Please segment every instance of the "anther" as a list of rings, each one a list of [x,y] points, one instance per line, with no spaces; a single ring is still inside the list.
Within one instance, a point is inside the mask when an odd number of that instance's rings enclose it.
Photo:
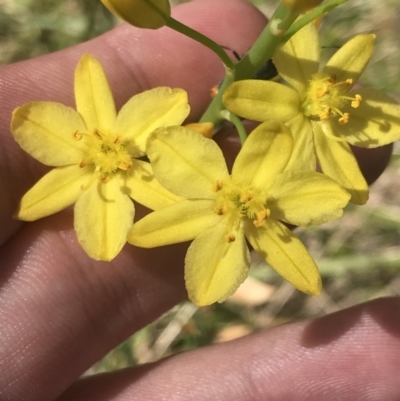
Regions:
[[[93,132],[94,137],[95,136],[99,139],[103,139],[101,135],[100,134],[96,128]]]
[[[79,165],[80,168],[82,168],[86,166],[86,164],[84,160],[82,160]]]
[[[235,237],[233,234],[230,233],[225,236],[225,240],[229,243],[230,243],[234,242],[236,238]]]
[[[350,118],[349,113],[344,113],[342,117],[338,119],[339,124],[343,125],[347,123],[348,123],[349,119]]]
[[[247,194],[242,195],[240,199],[241,202],[243,203],[248,202],[254,198],[253,194],[249,193],[245,193]]]
[[[325,120],[329,119],[331,113],[331,109],[329,107],[325,109],[319,116],[321,120]]]
[[[318,98],[320,98],[324,96],[328,91],[328,89],[327,85],[324,85],[316,94],[315,96]]]
[[[127,171],[125,170],[128,170],[132,165],[132,161],[128,161],[130,162],[124,162],[119,164],[118,167],[119,169]]]
[[[78,141],[82,139],[83,135],[81,134],[77,131],[75,131],[72,135],[74,139]]]
[[[257,228],[261,227],[265,219],[266,220],[270,215],[270,211],[269,209],[265,209],[257,213],[257,219],[253,221],[254,226]]]
[[[213,192],[217,192],[221,190],[223,187],[223,183],[219,180],[217,180],[215,184],[212,186],[212,190]]]
[[[100,174],[99,179],[102,183],[106,183],[110,181],[110,177],[107,175],[108,176],[104,176]]]
[[[223,207],[219,207],[215,209],[215,213],[218,215],[224,215],[227,211],[228,209],[226,205],[221,206]]]
[[[361,95],[357,94],[356,93],[355,98],[351,103],[351,107],[356,108],[358,108],[360,106],[362,99]]]
[[[213,87],[212,87],[210,91],[210,94],[211,98],[215,98],[217,95],[219,91],[219,89],[217,85]]]

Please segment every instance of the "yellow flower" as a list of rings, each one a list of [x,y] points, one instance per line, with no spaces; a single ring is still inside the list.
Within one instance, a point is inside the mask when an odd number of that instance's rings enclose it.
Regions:
[[[335,53],[322,70],[318,72],[320,60],[320,47],[317,31],[313,25],[309,24],[293,36],[278,52],[274,58],[274,62],[281,77],[295,89],[271,81],[241,81],[235,83],[227,89],[224,98],[225,105],[231,112],[256,121],[278,120],[285,123],[291,128],[295,141],[293,157],[288,168],[307,168],[315,170],[317,158],[323,172],[337,181],[352,194],[352,203],[363,204],[368,200],[368,187],[361,173],[349,144],[360,147],[371,148],[388,144],[400,138],[400,105],[380,91],[369,88],[351,90],[371,58],[375,36],[371,34],[358,35],[349,41]]]
[[[79,241],[88,254],[95,259],[110,260],[116,256],[126,241],[126,235],[133,223],[134,205],[131,198],[153,209],[172,203],[178,198],[167,191],[155,180],[150,164],[138,159],[145,154],[145,145],[148,135],[158,127],[181,124],[188,114],[187,94],[183,90],[164,87],[153,89],[132,97],[117,114],[114,101],[106,76],[100,63],[90,55],[84,55],[78,64],[75,75],[75,95],[77,110],[55,102],[30,102],[16,109],[13,114],[11,129],[16,140],[23,149],[44,164],[57,167],[42,178],[22,199],[17,215],[21,220],[31,221],[53,214],[75,203],[75,227]]]
[[[171,13],[169,0],[101,0],[104,5],[113,13],[117,16],[123,19],[130,24],[137,27],[142,28],[157,29],[165,25]]]
[[[149,138],[147,149],[156,177],[168,190],[186,199],[152,213],[136,223],[128,235],[128,242],[141,247],[153,247],[186,241],[194,239],[187,252],[185,263],[185,279],[190,299],[199,306],[223,301],[235,291],[247,275],[249,267],[249,253],[246,243],[246,238],[257,252],[286,279],[303,292],[319,294],[321,286],[320,277],[315,263],[302,243],[282,222],[303,226],[320,224],[340,217],[350,195],[334,181],[325,175],[314,172],[283,172],[290,158],[293,142],[290,130],[280,122],[267,122],[256,128],[247,139],[234,164],[232,174],[229,175],[223,155],[216,143],[183,127],[172,127],[155,131]]]

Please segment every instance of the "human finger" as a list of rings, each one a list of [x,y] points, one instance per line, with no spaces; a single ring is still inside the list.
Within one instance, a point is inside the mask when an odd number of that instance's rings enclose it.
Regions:
[[[95,262],[87,257],[77,243],[72,227],[71,211],[67,211],[23,226],[0,250],[2,288],[1,292],[0,323],[1,348],[0,381],[1,394],[4,400],[52,400],[88,367],[124,338],[150,321],[184,297],[182,265],[186,246],[146,250],[142,250],[127,246],[112,263]],[[120,34],[118,30],[86,45],[24,64],[17,66],[17,71],[35,71],[37,81],[47,76],[37,67],[47,65],[47,74],[58,90],[54,89],[51,84],[35,85],[30,78],[22,75],[20,89],[6,89],[7,108],[12,109],[15,101],[31,100],[32,93],[42,93],[41,99],[62,101],[67,104],[72,101],[72,89],[65,89],[71,84],[74,67],[81,54],[89,51],[99,57],[104,64],[120,103],[139,88],[127,85],[127,78],[133,75],[132,59],[119,50],[111,50]],[[121,32],[126,35],[129,30],[138,41],[145,41],[148,51],[138,55],[144,69],[138,79],[142,89],[161,83],[173,86],[186,82],[189,95],[195,98],[194,113],[198,113],[208,97],[207,85],[220,77],[219,63],[212,54],[203,51],[191,42],[178,40],[174,33],[161,33],[163,50],[175,42],[176,50],[169,52],[170,62],[176,64],[181,56],[186,60],[178,69],[161,78],[156,74],[147,76],[144,70],[145,62],[152,64],[160,43],[154,40],[155,32],[136,30],[130,27],[121,27]],[[265,24],[265,18],[247,2],[236,0],[200,0],[176,8],[174,12],[176,18],[212,35],[217,42],[247,49]],[[3,229],[3,239],[10,237],[15,228],[8,219],[17,203],[19,193],[44,171],[37,164],[29,161],[9,137],[1,131],[8,140],[7,148],[10,153],[2,160],[2,172],[9,171],[9,176],[1,181],[1,192],[10,194],[11,201],[7,206],[6,218],[0,224]],[[69,77],[56,81],[58,69],[62,65]],[[10,77],[18,77],[7,68],[6,73],[0,73],[9,82]],[[189,75],[194,70],[198,73],[193,84],[189,84]],[[121,60],[121,65],[113,65],[112,59]],[[161,69],[166,73],[168,64],[164,63]],[[239,29],[231,30],[231,24],[237,24]]]
[[[290,400],[303,401],[336,401],[377,400],[394,401],[400,399],[400,383],[397,376],[400,366],[400,299],[380,299],[329,315],[321,318],[279,326],[230,342],[176,355],[158,362],[118,372],[90,377],[75,384],[57,401],[116,401],[135,400],[146,401],[163,399],[173,401],[199,400],[240,401]]]

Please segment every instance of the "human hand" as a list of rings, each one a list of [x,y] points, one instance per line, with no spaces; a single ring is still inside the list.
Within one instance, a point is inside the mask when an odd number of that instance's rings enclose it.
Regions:
[[[184,298],[183,272],[184,245],[147,250],[127,246],[111,264],[90,260],[76,242],[70,209],[33,223],[23,224],[10,218],[23,194],[47,169],[21,151],[9,133],[10,111],[28,100],[51,100],[73,105],[73,72],[82,54],[91,53],[101,61],[107,73],[119,106],[135,93],[161,85],[183,88],[188,91],[192,110],[191,119],[196,120],[209,100],[209,89],[224,76],[219,60],[205,48],[167,29],[163,32],[143,31],[125,25],[91,42],[61,52],[0,69],[1,103],[0,119],[2,140],[0,152],[0,265],[1,298],[0,312],[0,399],[5,401],[24,400],[54,400],[66,391],[61,400],[122,400],[126,399],[217,400],[298,399],[313,400],[397,399],[400,393],[397,382],[399,336],[400,332],[396,317],[399,301],[385,300],[354,308],[320,320],[283,326],[230,343],[183,354],[158,363],[89,379],[73,384],[82,373],[110,349]],[[246,51],[266,22],[250,5],[238,0],[202,0],[175,8],[176,17],[213,37],[217,42],[240,53]],[[385,168],[391,148],[385,147],[359,153],[359,161],[371,181]],[[219,142],[226,152],[228,158],[232,159],[239,146],[234,136],[226,131],[220,134]],[[222,11],[229,6],[231,12]]]

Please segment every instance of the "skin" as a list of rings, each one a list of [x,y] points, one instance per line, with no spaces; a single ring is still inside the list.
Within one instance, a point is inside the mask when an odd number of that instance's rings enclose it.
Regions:
[[[127,337],[185,298],[183,271],[184,245],[147,250],[127,246],[112,263],[97,262],[87,257],[75,240],[71,209],[33,223],[23,224],[11,218],[21,196],[47,169],[24,153],[13,140],[9,132],[10,114],[14,108],[29,100],[51,100],[73,105],[73,72],[81,55],[90,52],[103,63],[119,106],[135,93],[160,85],[185,88],[188,92],[192,109],[191,120],[195,121],[209,101],[209,89],[222,78],[223,71],[216,57],[192,41],[164,28],[162,32],[142,30],[123,25],[109,33],[82,45],[50,55],[0,68],[0,136],[0,197],[0,397],[2,401],[43,401],[208,400],[252,401],[263,400],[394,400],[400,399],[400,384],[398,377],[400,366],[400,302],[396,299],[380,299],[318,319],[289,324],[262,331],[238,340],[185,353],[148,365],[78,381],[80,375],[107,352]],[[174,16],[241,54],[247,50],[266,22],[250,4],[240,0],[199,0],[174,8]],[[372,181],[384,170],[391,152],[390,146],[370,151],[359,151],[357,155],[368,179]],[[226,129],[217,139],[231,161],[238,148],[236,137]],[[177,263],[165,265],[165,260]]]

